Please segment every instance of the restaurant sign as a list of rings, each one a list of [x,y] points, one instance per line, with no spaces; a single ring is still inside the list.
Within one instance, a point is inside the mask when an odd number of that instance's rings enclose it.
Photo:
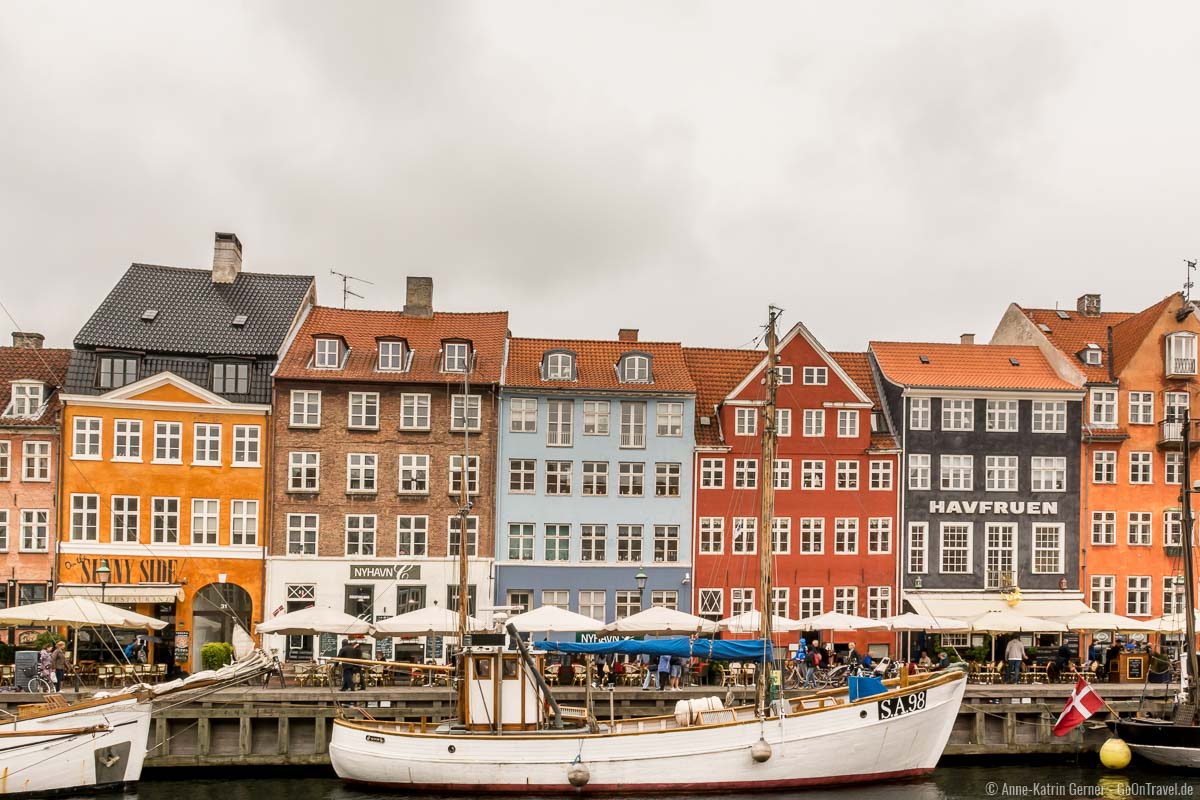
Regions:
[[[352,580],[372,579],[377,580],[419,580],[421,576],[421,566],[417,564],[379,564],[359,565],[351,564],[350,569],[350,576]]]
[[[1012,514],[1047,515],[1058,515],[1059,501],[958,501],[930,500],[929,505],[929,514],[993,514],[997,515]]]
[[[82,583],[97,584],[96,572],[102,560],[107,561],[110,571],[109,584],[131,585],[141,583],[170,584],[177,583],[182,572],[180,559],[151,558],[80,557],[78,561]]]

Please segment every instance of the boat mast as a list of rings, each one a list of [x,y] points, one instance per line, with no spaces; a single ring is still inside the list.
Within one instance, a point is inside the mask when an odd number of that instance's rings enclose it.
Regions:
[[[468,518],[471,507],[469,492],[469,451],[470,419],[469,408],[470,372],[474,359],[474,349],[469,347],[466,361],[464,365],[462,410],[464,435],[460,485],[458,580],[458,632],[460,650],[465,644],[465,637],[468,632],[469,605],[468,576],[469,561],[468,556]],[[480,412],[482,417],[482,406]]]
[[[1191,480],[1191,423],[1189,410],[1184,408],[1182,422],[1182,487],[1181,496],[1183,529],[1181,533],[1185,587],[1185,607],[1184,611],[1186,636],[1185,644],[1190,678],[1187,693],[1188,702],[1194,710],[1197,700],[1197,682],[1200,677],[1200,672],[1196,650],[1196,631],[1194,615],[1196,604],[1196,587],[1192,551],[1193,521],[1191,505],[1191,496],[1194,491]]]
[[[764,643],[763,657],[758,684],[758,708],[765,713],[772,664],[765,655],[772,639],[772,621],[773,605],[772,568],[774,493],[774,471],[777,440],[776,421],[776,401],[778,374],[776,359],[776,321],[779,311],[770,305],[766,336],[767,354],[767,365],[765,373],[765,395],[762,424],[761,504],[759,522],[760,635]]]

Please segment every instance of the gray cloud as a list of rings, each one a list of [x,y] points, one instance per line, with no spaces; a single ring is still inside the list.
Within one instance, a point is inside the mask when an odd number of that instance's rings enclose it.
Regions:
[[[1186,3],[1138,10],[1116,3],[903,4],[733,3],[219,3],[11,4],[0,7],[0,101],[8,112],[1,126],[0,232],[5,244],[0,298],[24,324],[64,346],[131,260],[204,267],[211,257],[211,231],[236,230],[246,244],[247,269],[316,273],[323,303],[341,301],[330,267],[372,280],[363,307],[399,307],[406,274],[432,274],[438,307],[467,310],[508,308],[517,335],[612,336],[620,326],[641,327],[644,337],[736,346],[753,338],[769,301],[783,306],[833,348],[860,348],[870,338],[949,339],[966,330],[987,336],[1010,300],[1045,306],[1100,290],[1108,307],[1141,308],[1181,283],[1181,259],[1196,252],[1191,216],[1197,204],[1196,111],[1186,104],[1200,59],[1188,38],[1200,12]]]

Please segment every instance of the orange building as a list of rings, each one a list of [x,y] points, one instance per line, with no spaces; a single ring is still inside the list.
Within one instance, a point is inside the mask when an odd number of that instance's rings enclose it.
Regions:
[[[279,350],[313,300],[312,277],[241,273],[239,241],[230,234],[218,234],[213,271],[133,265],[77,336],[63,396],[56,597],[87,596],[128,606],[169,623],[153,649],[153,660],[173,662],[190,672],[200,668],[199,649],[212,640],[234,643],[251,633],[253,620],[261,619],[265,562],[271,373]],[[80,658],[111,659],[114,643],[80,638]],[[120,645],[135,634],[131,630],[118,637]]]
[[[1200,332],[1195,306],[1177,292],[1138,313],[1101,311],[1100,295],[1082,295],[1075,310],[1030,309],[1011,305],[993,337],[993,343],[1034,344],[1044,351],[1063,378],[1088,390],[1082,440],[1081,531],[1080,583],[1092,608],[1143,619],[1183,609],[1181,543],[1182,426],[1177,422],[1186,408],[1195,416],[1192,400],[1197,391],[1197,342]],[[1193,477],[1200,477],[1194,450],[1191,467]]]

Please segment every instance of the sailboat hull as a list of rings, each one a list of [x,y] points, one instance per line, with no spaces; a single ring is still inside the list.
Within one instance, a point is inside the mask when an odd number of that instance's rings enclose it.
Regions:
[[[583,792],[738,791],[883,781],[924,775],[932,771],[943,751],[957,715],[965,687],[962,675],[947,675],[925,683],[852,703],[844,702],[760,721],[747,709],[737,721],[660,730],[626,731],[627,722],[612,733],[455,734],[394,732],[385,725],[338,720],[329,745],[330,759],[339,777],[354,782],[417,791],[518,793],[570,791],[568,773],[576,758],[590,773]],[[752,758],[751,749],[761,737],[771,746],[771,756],[761,764]]]
[[[1113,723],[1114,733],[1125,742],[1133,752],[1155,764],[1171,767],[1200,770],[1200,727],[1153,720],[1123,720]]]
[[[135,783],[140,777],[146,752],[151,716],[151,704],[128,698],[113,703],[43,716],[0,725],[0,796],[41,795]]]

